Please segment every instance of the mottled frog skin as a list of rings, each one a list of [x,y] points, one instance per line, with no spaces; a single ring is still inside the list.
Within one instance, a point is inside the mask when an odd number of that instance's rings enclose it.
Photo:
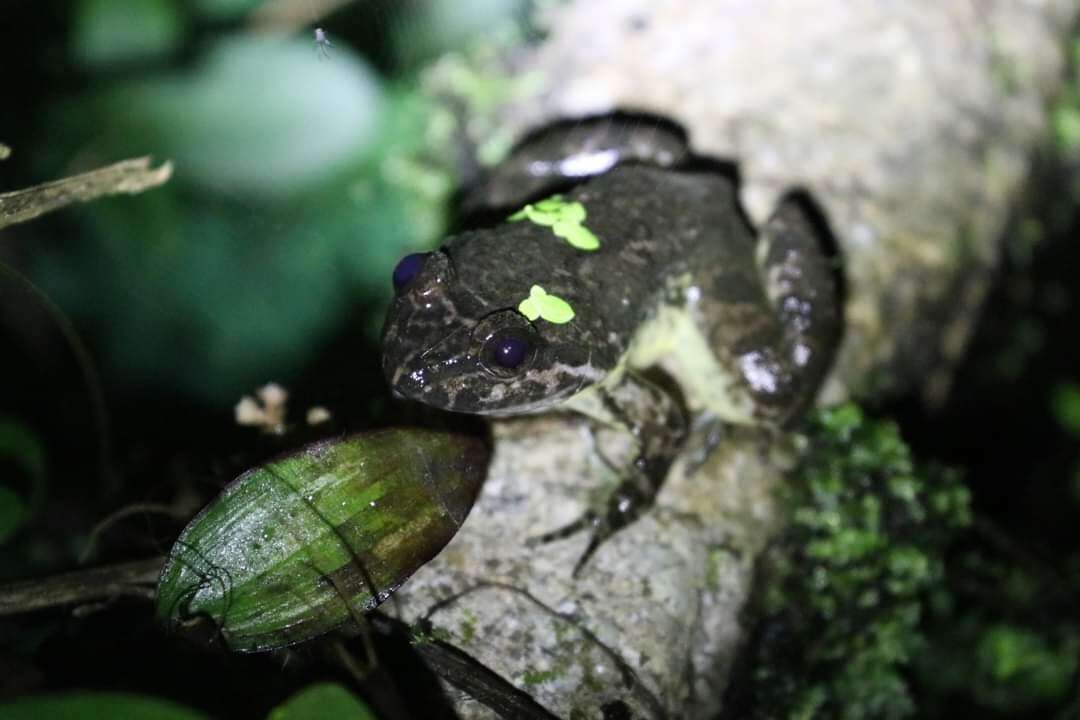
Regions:
[[[454,412],[505,415],[569,409],[635,434],[638,454],[607,502],[570,526],[548,534],[547,541],[590,527],[594,536],[577,570],[604,538],[633,519],[650,504],[687,435],[688,416],[715,418],[724,422],[782,427],[797,419],[812,400],[832,358],[839,331],[836,289],[831,265],[801,205],[785,201],[757,239],[740,214],[732,182],[713,169],[657,167],[686,154],[672,151],[671,133],[619,120],[573,125],[524,145],[482,188],[527,187],[534,193],[566,178],[550,169],[574,165],[572,151],[588,136],[587,154],[617,159],[594,164],[601,173],[546,201],[534,202],[497,225],[453,235],[404,275],[388,314],[383,337],[383,369],[396,394]],[[658,165],[642,149],[644,130],[664,139]],[[676,381],[679,391],[663,389],[642,374],[659,370]],[[551,158],[562,147],[569,162]],[[515,195],[503,189],[502,201]]]

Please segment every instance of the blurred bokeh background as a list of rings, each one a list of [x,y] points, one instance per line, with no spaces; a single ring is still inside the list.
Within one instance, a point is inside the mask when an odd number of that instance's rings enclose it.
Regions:
[[[433,245],[444,229],[461,164],[453,154],[456,119],[430,101],[424,73],[433,60],[523,32],[524,0],[364,0],[51,0],[0,5],[0,141],[13,151],[0,165],[0,191],[14,190],[143,154],[174,162],[173,178],[159,190],[81,205],[2,231],[0,254],[0,579],[35,576],[73,567],[162,554],[192,512],[246,466],[311,439],[396,422],[379,369],[378,337],[393,266],[402,254]],[[207,683],[205,707],[222,716],[260,715],[303,682],[268,689],[255,683],[231,697],[228,687],[251,682],[266,659],[226,667],[175,646],[136,640],[157,634],[149,609],[131,619],[128,608],[103,612],[88,636],[60,615],[0,624],[0,668],[5,668],[4,695],[59,688],[141,690],[183,700],[192,684]],[[286,441],[234,423],[234,405],[272,380],[288,389],[290,434]],[[96,522],[130,504],[178,508],[177,516],[138,511],[90,542]],[[331,422],[309,429],[304,411],[316,405],[331,411]],[[330,45],[317,44],[315,30],[322,29]]]
[[[0,141],[13,151],[0,165],[0,191],[13,190],[142,154],[175,162],[174,176],[163,188],[74,207],[0,232],[0,581],[71,568],[82,555],[95,562],[160,554],[186,518],[140,513],[118,524],[88,548],[91,530],[102,517],[129,503],[158,504],[190,513],[251,462],[288,447],[232,420],[236,401],[270,380],[290,390],[291,447],[308,437],[391,423],[400,411],[389,404],[378,365],[378,334],[393,265],[403,253],[431,246],[452,220],[450,200],[470,164],[455,135],[462,119],[431,101],[430,70],[434,61],[480,105],[498,91],[454,64],[454,54],[528,32],[526,0],[48,0],[0,5]],[[929,410],[916,398],[901,398],[874,411],[897,418],[917,457],[943,461],[965,472],[983,528],[957,555],[960,572],[927,621],[933,639],[912,675],[925,716],[1078,717],[1053,712],[1080,712],[1080,522],[1080,330],[1077,229],[1080,225],[1080,87],[1074,74],[1080,46],[1074,42],[1070,88],[1052,110],[1053,128],[1036,159],[1030,191],[1018,204],[998,287],[947,406]],[[149,616],[121,607],[85,624],[54,614],[27,623],[0,622],[0,688],[5,695],[60,688],[135,689],[191,703],[221,716],[258,716],[312,676],[309,668],[271,689],[250,682],[276,661],[207,659],[162,641]],[[305,429],[302,412],[317,404],[332,412],[331,425]],[[333,46],[317,46],[315,28],[322,28]]]
[[[35,480],[2,485],[25,505],[72,500],[65,537],[42,538],[5,564],[5,575],[63,560],[74,531],[127,492],[147,493],[143,479],[135,482],[129,452],[142,455],[161,472],[156,451],[202,454],[206,444],[224,448],[236,441],[231,410],[242,395],[271,380],[285,384],[300,422],[303,408],[317,404],[328,408],[343,428],[365,427],[381,417],[385,398],[377,362],[377,339],[394,264],[403,253],[430,246],[443,230],[458,168],[447,152],[455,121],[423,95],[421,69],[436,56],[470,46],[480,34],[518,31],[524,8],[521,0],[418,1],[84,0],[35,4],[7,3],[0,11],[1,139],[13,152],[0,166],[0,188],[16,189],[142,154],[175,163],[173,179],[160,190],[83,205],[6,231],[0,246],[0,310],[2,447],[16,447],[1,458]],[[315,29],[323,29],[331,46],[317,45]]]

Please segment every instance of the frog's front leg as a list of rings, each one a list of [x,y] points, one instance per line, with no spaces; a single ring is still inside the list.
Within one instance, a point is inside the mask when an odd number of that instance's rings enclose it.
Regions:
[[[587,529],[593,531],[588,545],[574,567],[573,574],[577,575],[601,544],[620,529],[630,524],[651,506],[668,472],[686,437],[687,425],[681,405],[669,392],[636,373],[626,372],[615,382],[589,389],[568,401],[570,407],[602,425],[623,429],[632,436],[636,446],[634,459],[626,468],[619,468],[620,481],[604,500],[590,508],[578,519],[563,527],[535,538],[532,542],[544,543],[562,539]]]

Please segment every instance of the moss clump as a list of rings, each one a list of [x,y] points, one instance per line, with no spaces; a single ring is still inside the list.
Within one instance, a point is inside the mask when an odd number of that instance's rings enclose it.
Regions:
[[[857,407],[850,405],[817,414],[808,424],[808,449],[802,466],[784,492],[792,510],[792,523],[767,552],[757,598],[759,621],[733,681],[727,709],[732,717],[779,718],[901,718],[913,715],[914,706],[903,672],[922,643],[919,625],[925,593],[943,578],[942,553],[957,529],[969,524],[969,496],[955,473],[939,469],[917,469],[893,422],[867,421]]]

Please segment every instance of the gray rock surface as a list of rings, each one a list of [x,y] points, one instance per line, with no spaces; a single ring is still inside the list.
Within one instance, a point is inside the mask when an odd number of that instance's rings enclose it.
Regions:
[[[762,223],[783,193],[804,188],[824,210],[839,245],[847,288],[844,342],[821,401],[870,397],[920,386],[932,397],[943,396],[952,364],[960,355],[999,256],[1004,218],[1024,179],[1029,151],[1045,130],[1045,106],[1063,74],[1063,39],[1077,11],[1072,0],[988,0],[942,3],[926,0],[879,2],[800,0],[572,0],[548,8],[549,34],[536,46],[514,54],[514,73],[534,77],[530,90],[495,109],[499,131],[516,137],[551,120],[626,110],[668,117],[686,128],[694,152],[739,163],[742,199],[752,223]],[[687,474],[685,461],[672,473],[655,510],[605,544],[578,579],[569,575],[586,537],[530,548],[526,540],[577,517],[592,492],[612,481],[611,471],[598,459],[587,424],[575,418],[551,417],[500,422],[495,427],[496,455],[481,497],[458,537],[396,595],[405,620],[429,615],[437,630],[561,717],[601,718],[604,705],[623,701],[637,717],[709,717],[716,713],[741,633],[739,612],[748,598],[756,555],[784,520],[772,492],[792,463],[794,442],[748,429],[734,430],[704,464]],[[466,698],[458,699],[463,718],[491,717],[490,711]],[[598,436],[607,453],[619,440]]]

